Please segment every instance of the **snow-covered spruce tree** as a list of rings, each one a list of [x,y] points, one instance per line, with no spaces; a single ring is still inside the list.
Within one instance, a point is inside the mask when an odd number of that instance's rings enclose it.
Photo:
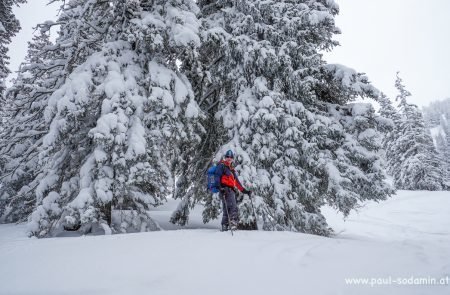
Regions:
[[[338,129],[343,139],[341,142],[336,141],[332,144],[342,144],[337,149],[329,148],[335,155],[332,162],[327,164],[328,180],[329,181],[328,188],[327,201],[339,209],[344,215],[348,215],[351,209],[355,208],[359,200],[379,200],[387,197],[387,195],[393,192],[385,182],[386,178],[384,160],[379,156],[382,149],[382,135],[378,130],[385,131],[388,126],[382,117],[376,116],[373,106],[369,103],[354,103],[343,106],[330,106],[335,114],[334,117],[338,119],[343,128],[343,132]]]
[[[22,220],[28,216],[34,205],[34,196],[33,189],[27,186],[36,176],[38,164],[38,153],[42,137],[47,129],[43,114],[51,88],[55,81],[50,78],[52,71],[48,69],[47,61],[53,61],[52,56],[43,49],[51,45],[48,34],[42,33],[33,37],[33,41],[29,43],[29,47],[25,62],[21,65],[18,75],[13,84],[6,93],[4,102],[2,106],[5,116],[5,123],[0,133],[0,180],[2,184],[0,188],[0,221],[12,222]]]
[[[38,25],[40,32],[29,45],[29,50],[25,62],[21,66],[19,75],[14,84],[8,92],[3,103],[7,120],[0,141],[0,167],[1,177],[4,185],[0,190],[0,219],[4,221],[14,221],[26,219],[32,209],[36,207],[35,190],[38,185],[43,174],[38,159],[38,155],[42,145],[43,136],[48,132],[50,123],[53,116],[51,112],[44,113],[50,96],[62,85],[75,66],[85,61],[90,54],[99,50],[110,18],[108,14],[109,3],[102,1],[88,1],[72,0],[64,4],[57,22],[48,22]],[[60,28],[58,37],[53,45],[49,44],[48,39],[49,30],[57,24]]]
[[[449,179],[449,171],[448,167],[449,163],[448,156],[449,158],[450,154],[447,143],[447,136],[446,134],[438,133],[434,138],[435,145],[439,160],[440,163],[442,168],[443,186],[444,189],[448,189],[449,185],[448,181]]]
[[[394,171],[393,169],[395,165],[398,160],[398,154],[396,150],[395,143],[400,136],[399,132],[399,128],[401,123],[401,116],[399,112],[393,105],[390,99],[386,95],[382,94],[378,100],[380,107],[379,112],[382,118],[385,118],[389,120],[388,125],[389,123],[390,129],[385,130],[383,140],[383,148],[387,171],[389,175],[394,175]]]
[[[429,106],[423,108],[424,119],[427,126],[434,127],[441,125],[441,123],[448,124],[450,124],[450,98],[448,98],[443,100],[431,102]]]
[[[216,127],[214,135],[205,144],[217,159],[230,147],[242,158],[238,171],[245,186],[253,189],[257,214],[262,217],[265,230],[292,230],[327,235],[330,231],[319,208],[327,202],[346,214],[362,199],[385,199],[391,190],[384,182],[383,166],[375,152],[380,147],[377,141],[369,144],[369,140],[378,138],[377,127],[381,123],[375,119],[372,111],[354,111],[349,105],[344,111],[344,105],[359,95],[377,98],[378,93],[368,82],[366,77],[340,65],[326,65],[319,51],[332,49],[337,43],[331,39],[333,34],[340,32],[334,25],[334,16],[339,11],[334,1],[214,1],[199,1],[203,23],[202,61],[207,74],[206,87],[200,90],[201,104],[211,119],[210,124]],[[249,200],[245,199],[240,208],[241,223],[253,223],[253,216]],[[217,217],[217,211],[213,203],[206,201],[204,221]],[[202,182],[197,182],[189,188],[200,193],[194,196],[197,201],[205,201],[204,193],[200,192]],[[197,170],[193,175],[203,175],[205,170]],[[199,162],[206,163],[210,160],[199,157]]]
[[[110,1],[105,9],[111,20],[100,51],[90,55],[84,63],[76,66],[64,85],[51,96],[46,112],[52,117],[49,133],[44,137],[44,148],[40,155],[45,165],[42,170],[44,175],[36,191],[39,205],[33,214],[30,225],[32,233],[39,237],[51,235],[61,227],[78,228],[85,233],[93,230],[92,225],[101,225],[105,231],[121,232],[155,230],[157,226],[150,217],[149,209],[163,202],[173,182],[172,172],[186,155],[179,147],[186,146],[186,142],[196,143],[200,138],[195,134],[202,130],[197,120],[201,115],[188,80],[179,70],[177,62],[199,46],[198,23],[195,15],[198,9],[194,2],[181,0],[162,1]],[[123,213],[114,220],[112,208],[123,209]]]
[[[397,189],[418,190],[438,190],[442,189],[442,168],[439,162],[438,156],[428,129],[425,126],[422,114],[416,106],[407,102],[407,97],[412,95],[407,91],[402,83],[402,79],[397,75],[397,77],[395,85],[399,92],[396,98],[399,103],[399,107],[402,117],[399,128],[399,135],[393,145],[393,149],[397,154],[396,160],[391,162],[390,172],[392,171],[395,185]]]
[[[443,160],[443,165],[445,165],[444,170],[444,187],[446,190],[450,190],[450,125],[447,120],[447,127],[445,130],[445,135],[446,133],[445,140],[445,148],[442,154],[443,154],[444,162]]]
[[[444,99],[446,100],[432,102],[429,106],[423,108],[423,113],[426,127],[432,131],[432,136],[436,145],[436,148],[439,154],[441,164],[443,168],[443,176],[445,189],[450,189],[450,98]]]
[[[26,2],[26,0],[0,0],[0,99],[5,89],[5,80],[10,72],[8,68],[9,61],[8,52],[8,46],[11,42],[12,37],[14,37],[16,33],[18,33],[21,28],[19,22],[16,18],[12,10],[15,5],[17,6]]]
[[[193,90],[202,111],[201,124],[206,132],[200,134],[200,145],[189,144],[186,151],[190,156],[184,158],[176,174],[177,179],[173,195],[175,199],[180,199],[180,203],[172,215],[171,222],[181,225],[187,225],[190,211],[199,201],[205,205],[203,216],[204,223],[219,216],[220,212],[220,201],[212,199],[206,189],[206,171],[211,164],[218,160],[216,155],[221,146],[227,142],[229,137],[227,130],[224,128],[222,120],[215,115],[222,106],[224,95],[221,83],[217,83],[219,77],[212,77],[211,72],[217,73],[217,68],[222,68],[224,49],[219,47],[226,45],[227,34],[221,29],[211,35],[212,30],[204,30],[210,20],[203,17],[201,33],[201,45],[199,50],[186,55],[181,66],[192,85]],[[218,1],[211,1],[215,3],[207,3],[209,1],[198,1],[198,4],[208,11],[210,5],[219,10],[222,4]]]

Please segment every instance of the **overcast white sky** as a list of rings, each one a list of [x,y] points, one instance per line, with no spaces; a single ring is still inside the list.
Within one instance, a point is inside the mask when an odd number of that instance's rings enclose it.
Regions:
[[[326,55],[326,59],[331,63],[338,63],[351,67],[360,72],[366,73],[375,86],[393,98],[397,95],[394,86],[396,71],[400,71],[406,87],[413,95],[410,102],[423,106],[434,100],[438,100],[450,97],[450,0],[336,0],[340,7],[340,14],[335,21],[342,31],[342,35],[336,37],[342,44],[331,53]],[[21,23],[23,29],[14,39],[10,47],[11,64],[10,68],[15,72],[26,53],[27,47],[27,41],[31,40],[33,31],[32,27],[43,21],[56,18],[58,5],[46,6],[47,0],[30,0],[28,4],[14,10]]]
[[[28,3],[20,6],[21,7],[14,7],[13,10],[16,16],[19,20],[22,28],[18,34],[13,39],[9,47],[10,65],[9,67],[13,72],[18,70],[20,64],[26,55],[28,43],[27,42],[31,41],[34,31],[33,27],[40,23],[42,23],[47,20],[56,20],[59,7],[60,7],[60,3],[55,4],[55,3],[50,6],[46,5],[50,0],[28,0]]]
[[[450,0],[336,0],[340,7],[340,13],[335,22],[342,32],[337,38],[342,44],[331,53],[327,55],[327,60],[332,63],[340,63],[353,68],[358,71],[366,73],[373,84],[393,99],[397,94],[394,84],[397,70],[399,71],[406,87],[412,94],[409,101],[420,106],[428,105],[432,100],[439,100],[450,97]]]

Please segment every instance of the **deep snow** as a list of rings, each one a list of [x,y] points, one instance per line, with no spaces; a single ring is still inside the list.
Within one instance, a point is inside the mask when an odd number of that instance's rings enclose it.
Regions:
[[[0,294],[153,294],[178,294],[189,295],[207,294],[220,295],[243,294],[425,294],[450,294],[450,285],[399,285],[395,283],[388,285],[347,285],[345,279],[358,278],[379,279],[444,278],[450,275],[450,192],[401,191],[387,201],[380,203],[369,202],[345,220],[331,208],[324,208],[324,213],[337,234],[331,238],[287,232],[236,232],[234,236],[229,233],[217,231],[218,223],[203,225],[200,220],[200,210],[195,210],[190,224],[187,229],[175,230],[180,228],[165,222],[177,202],[173,200],[153,214],[166,231],[108,236],[89,236],[74,238],[30,239],[25,236],[25,225],[0,225]]]

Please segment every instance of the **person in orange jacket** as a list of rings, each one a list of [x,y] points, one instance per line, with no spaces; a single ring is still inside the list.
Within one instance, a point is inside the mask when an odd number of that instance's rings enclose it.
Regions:
[[[223,211],[223,215],[221,224],[222,226],[222,231],[227,231],[231,226],[231,229],[236,229],[238,222],[238,209],[236,199],[236,195],[237,191],[239,191],[250,196],[251,192],[243,187],[238,178],[233,164],[234,162],[234,153],[229,149],[225,154],[224,159],[220,161],[216,170],[216,175],[220,180],[220,198],[222,199]]]

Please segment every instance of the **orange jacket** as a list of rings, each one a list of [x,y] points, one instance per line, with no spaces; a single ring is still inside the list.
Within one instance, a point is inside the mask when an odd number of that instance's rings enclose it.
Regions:
[[[236,188],[243,193],[244,189],[240,182],[234,169],[231,165],[230,162],[222,160],[219,164],[219,165],[216,171],[216,175],[220,176],[220,185],[232,188]]]

